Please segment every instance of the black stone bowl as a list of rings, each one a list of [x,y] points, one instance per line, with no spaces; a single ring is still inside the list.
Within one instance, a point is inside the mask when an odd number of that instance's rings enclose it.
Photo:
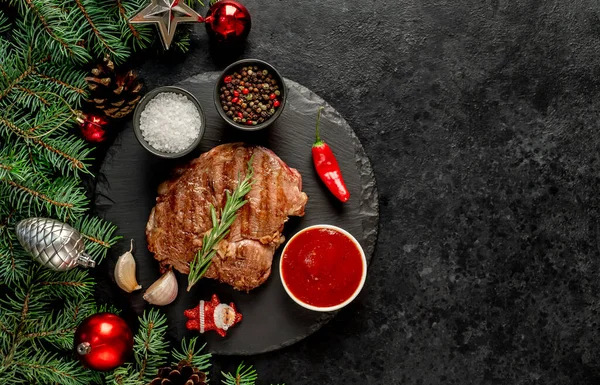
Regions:
[[[183,88],[172,86],[162,86],[164,87],[159,87],[147,93],[138,104],[134,112],[133,119],[133,126],[135,135],[140,144],[149,152],[159,157],[170,159],[178,158],[188,154],[196,148],[202,139],[206,125],[206,118],[201,105],[195,96]],[[182,151],[174,153],[161,151],[154,148],[144,138],[140,128],[140,118],[142,112],[150,100],[154,98],[157,95],[164,92],[170,92],[182,95],[186,97],[194,103],[200,115],[201,123],[198,137],[192,142],[190,146]]]
[[[228,66],[219,77],[215,85],[214,94],[214,103],[217,110],[222,119],[230,125],[238,129],[246,131],[255,131],[260,130],[272,124],[281,114],[285,106],[287,98],[287,88],[283,78],[281,75],[273,66],[266,62],[258,59],[243,59]],[[224,84],[224,78],[243,66],[257,66],[261,70],[267,69],[273,76],[280,86],[278,99],[280,100],[280,105],[277,109],[274,114],[262,123],[255,125],[248,125],[235,122],[231,118],[227,116],[220,103],[220,89]]]

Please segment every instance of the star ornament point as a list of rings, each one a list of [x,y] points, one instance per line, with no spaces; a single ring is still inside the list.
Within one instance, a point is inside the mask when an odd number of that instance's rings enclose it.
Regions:
[[[151,0],[151,3],[129,20],[134,24],[143,24],[152,23],[158,26],[159,32],[164,48],[168,50],[173,40],[175,34],[176,28],[179,23],[198,23],[204,21],[203,17],[182,1],[178,0]]]

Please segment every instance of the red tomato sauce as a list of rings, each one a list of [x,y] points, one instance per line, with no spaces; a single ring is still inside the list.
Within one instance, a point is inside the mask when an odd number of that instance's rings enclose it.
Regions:
[[[304,303],[318,307],[328,307],[337,305],[342,303],[351,297],[360,284],[363,272],[363,264],[361,254],[359,250],[352,240],[342,233],[333,229],[315,228],[299,233],[286,247],[282,262],[282,272],[283,278],[288,288],[294,296]]]

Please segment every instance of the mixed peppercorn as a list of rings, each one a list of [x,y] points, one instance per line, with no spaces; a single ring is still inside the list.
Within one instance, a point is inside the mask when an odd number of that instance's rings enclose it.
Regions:
[[[276,111],[280,105],[281,88],[279,83],[269,71],[265,69],[260,70],[258,66],[244,66],[241,70],[225,76],[223,81],[223,85],[220,89],[220,101],[223,109],[228,117],[238,124],[256,125],[262,123],[269,119]]]

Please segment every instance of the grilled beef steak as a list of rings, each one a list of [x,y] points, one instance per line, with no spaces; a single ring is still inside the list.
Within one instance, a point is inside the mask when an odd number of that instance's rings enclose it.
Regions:
[[[174,178],[161,184],[159,188],[155,206],[152,210],[146,228],[148,247],[163,268],[170,265],[182,273],[189,273],[189,264],[202,245],[203,235],[212,229],[210,205],[214,205],[218,214],[225,204],[227,190],[232,192],[246,172],[248,161],[253,155],[254,183],[246,197],[249,202],[241,208],[227,238],[217,245],[217,253],[205,277],[217,279],[230,285],[239,290],[250,290],[259,286],[270,276],[273,254],[285,239],[281,233],[289,215],[303,216],[307,197],[302,191],[302,179],[297,170],[289,167],[271,151],[262,147],[246,145],[242,143],[233,143],[218,146],[196,158],[187,165],[176,170]]]

